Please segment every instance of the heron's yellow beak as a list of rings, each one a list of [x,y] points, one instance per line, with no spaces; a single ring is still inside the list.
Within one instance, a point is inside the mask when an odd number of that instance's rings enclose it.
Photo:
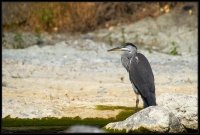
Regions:
[[[127,51],[128,49],[122,46],[118,47],[107,50],[108,52],[113,51]]]
[[[111,51],[120,51],[121,49],[121,47],[118,47],[114,48],[107,50],[108,52]]]

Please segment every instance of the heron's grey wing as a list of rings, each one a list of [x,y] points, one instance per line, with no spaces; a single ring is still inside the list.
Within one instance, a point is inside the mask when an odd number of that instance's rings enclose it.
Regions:
[[[152,70],[150,65],[147,59],[143,54],[137,52],[136,57],[132,57],[129,68],[129,76],[131,81],[135,86],[140,94],[142,98],[148,105],[148,106],[152,105],[156,105],[155,92],[154,78]]]

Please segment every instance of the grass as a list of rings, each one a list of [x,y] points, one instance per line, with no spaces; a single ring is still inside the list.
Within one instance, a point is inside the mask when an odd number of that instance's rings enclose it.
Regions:
[[[15,40],[16,44],[14,44],[14,49],[23,49],[24,47],[23,42],[24,44],[24,41],[21,33],[16,33],[14,37],[14,42]]]
[[[179,54],[177,50],[178,46],[176,43],[176,42],[173,41],[171,44],[172,44],[172,49],[171,47],[170,54],[173,55],[178,55]]]

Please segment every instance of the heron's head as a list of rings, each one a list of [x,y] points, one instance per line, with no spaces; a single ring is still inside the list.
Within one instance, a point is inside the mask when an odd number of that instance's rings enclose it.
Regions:
[[[137,48],[134,44],[130,43],[126,43],[122,45],[118,47],[117,47],[107,50],[108,51],[120,51],[133,52],[137,52]]]

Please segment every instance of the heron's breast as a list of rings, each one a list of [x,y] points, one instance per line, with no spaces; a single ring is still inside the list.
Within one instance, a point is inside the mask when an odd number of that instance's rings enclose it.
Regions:
[[[131,65],[132,62],[136,62],[138,64],[139,63],[139,59],[138,56],[137,56],[130,58],[129,64],[130,63]]]

